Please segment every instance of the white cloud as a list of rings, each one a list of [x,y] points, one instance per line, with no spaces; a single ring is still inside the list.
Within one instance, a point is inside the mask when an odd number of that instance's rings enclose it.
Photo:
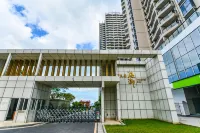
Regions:
[[[99,32],[98,27],[100,22],[104,20],[104,16],[106,12],[115,11],[121,11],[120,0],[41,0],[0,0],[0,21],[1,19],[0,28],[0,47],[3,48],[52,48],[61,49],[66,48],[70,49],[75,48],[76,44],[81,44],[87,42],[91,42],[95,44],[95,48],[98,48],[98,36]],[[49,34],[41,38],[30,39],[31,35],[31,29],[25,26],[26,23],[38,23],[40,27],[49,32]],[[12,13],[11,14],[12,4],[18,4],[24,6],[26,10],[23,12],[27,18],[23,18]]]

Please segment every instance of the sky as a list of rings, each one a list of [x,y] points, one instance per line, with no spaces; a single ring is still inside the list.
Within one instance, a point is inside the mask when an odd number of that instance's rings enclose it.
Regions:
[[[83,48],[88,49],[98,49],[99,27],[99,22],[103,22],[105,13],[110,12],[121,12],[121,5],[120,0],[0,0],[0,43],[0,47],[6,49],[18,49],[22,48],[41,49],[74,49],[78,48],[79,49]]]
[[[121,12],[121,5],[120,0],[0,0],[0,48],[3,49],[85,49],[90,50],[99,48],[99,23],[104,21],[105,13],[110,12]],[[76,96],[76,100],[91,100],[92,103],[98,99],[98,89],[92,88],[74,88],[67,91]]]
[[[98,100],[99,93],[99,89],[97,88],[68,88],[70,89],[64,91],[67,93],[70,93],[74,95],[76,97],[74,101],[78,101],[82,100],[86,101],[90,100],[91,104],[92,104]]]

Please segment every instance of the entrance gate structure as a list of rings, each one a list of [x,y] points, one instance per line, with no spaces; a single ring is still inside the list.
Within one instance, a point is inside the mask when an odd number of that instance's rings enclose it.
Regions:
[[[56,123],[60,123],[77,122],[99,122],[100,120],[100,116],[99,118],[100,112],[98,109],[88,108],[59,108],[57,109],[45,108],[36,111],[35,122],[43,122]]]
[[[51,113],[42,109],[49,104],[50,89],[55,88],[70,88],[74,87],[79,88],[85,87],[100,88],[101,100],[101,116],[100,118],[103,123],[105,119],[112,119],[116,120],[127,119],[138,119],[153,118],[174,123],[178,123],[178,119],[166,70],[161,53],[160,51],[138,50],[25,50],[0,50],[0,121],[11,119],[15,122],[32,122],[36,120],[45,121],[49,121],[37,115],[44,113],[49,119],[58,116],[63,113],[68,114],[53,120],[62,122],[75,115],[74,113],[70,114],[69,111],[65,111],[57,113]],[[85,113],[85,111],[76,111],[79,115]],[[82,119],[80,118],[73,117],[74,122]],[[135,59],[140,57],[142,61],[139,62]],[[123,61],[118,59],[129,59]]]

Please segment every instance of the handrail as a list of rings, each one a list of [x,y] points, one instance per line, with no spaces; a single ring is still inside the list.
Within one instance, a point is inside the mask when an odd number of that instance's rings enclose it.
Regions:
[[[162,50],[167,43],[169,43],[177,36],[181,33],[182,33],[183,30],[189,26],[192,22],[191,23],[191,18],[195,16],[193,15],[197,15],[198,16],[194,19],[193,20],[193,21],[199,17],[200,16],[200,12],[197,12],[198,9],[200,9],[200,5],[199,7],[194,9],[194,8],[192,9],[196,10],[194,12],[188,19],[181,23],[180,24],[177,29],[177,30],[174,31],[172,35],[167,38],[164,42],[164,43],[161,44],[158,48],[158,50]]]

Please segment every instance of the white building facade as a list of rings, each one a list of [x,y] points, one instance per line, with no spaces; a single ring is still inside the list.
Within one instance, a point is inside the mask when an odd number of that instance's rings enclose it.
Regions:
[[[109,50],[50,50],[0,50],[0,55],[1,64],[0,68],[1,72],[0,83],[0,121],[4,121],[12,119],[15,122],[33,122],[35,119],[35,112],[44,106],[48,106],[49,100],[50,90],[55,87],[60,88],[65,87],[97,87],[101,88],[101,121],[103,122],[107,119],[121,120],[122,119],[151,119],[153,118],[173,123],[177,123],[179,122],[170,86],[169,85],[168,78],[162,55],[160,51],[136,50]],[[133,61],[118,61],[117,58],[144,58],[144,61],[137,62]]]

